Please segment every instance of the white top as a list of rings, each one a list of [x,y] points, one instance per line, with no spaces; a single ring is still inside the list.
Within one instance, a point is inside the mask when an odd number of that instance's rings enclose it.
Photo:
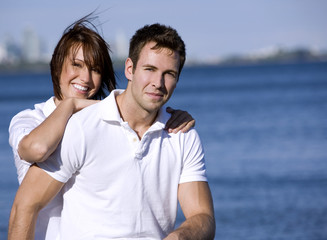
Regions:
[[[156,121],[139,141],[137,134],[129,126],[127,122],[123,122],[118,111],[114,96],[122,92],[115,90],[107,98],[100,102],[84,109],[72,116],[66,128],[61,147],[46,162],[37,164],[60,182],[67,182],[65,188],[61,227],[61,239],[162,239],[173,230],[177,211],[177,191],[179,183],[194,181],[207,181],[205,174],[204,155],[200,140],[196,131],[192,129],[187,133],[170,134],[163,130],[170,115],[163,111],[159,115]]]
[[[54,102],[54,98],[52,97],[45,102],[39,104],[35,104],[33,110],[29,109],[22,111],[13,117],[10,124],[9,129],[9,143],[11,146],[13,151],[15,163],[17,170],[18,180],[20,185],[25,176],[31,164],[25,161],[20,159],[18,152],[18,145],[21,140],[25,135],[29,134],[32,130],[38,126],[55,110],[56,106]],[[37,222],[35,234],[35,240],[55,239],[59,231],[60,215],[62,208],[62,195],[60,192],[44,209],[40,211]]]

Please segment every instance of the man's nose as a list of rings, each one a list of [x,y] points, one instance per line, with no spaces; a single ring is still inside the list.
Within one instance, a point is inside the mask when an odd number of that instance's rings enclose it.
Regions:
[[[156,77],[155,75],[152,81],[153,86],[155,86],[157,88],[161,88],[164,84],[164,75],[162,74],[156,74]]]

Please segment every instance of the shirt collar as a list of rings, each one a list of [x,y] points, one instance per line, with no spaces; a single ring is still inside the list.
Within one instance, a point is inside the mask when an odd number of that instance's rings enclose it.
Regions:
[[[122,123],[123,121],[120,115],[117,105],[116,100],[116,96],[117,96],[125,91],[125,90],[120,89],[116,89],[111,92],[110,95],[100,102],[100,109],[101,119],[105,121],[109,121]],[[170,116],[167,112],[163,110],[164,108],[163,106],[159,111],[157,117],[155,121],[149,129],[148,131],[153,131],[160,130],[164,129],[167,121],[169,120]]]
[[[167,121],[169,120],[170,116],[167,112],[163,110],[165,108],[163,107],[162,106],[158,113],[158,115],[155,121],[149,129],[148,131],[153,131],[160,130],[164,129]]]
[[[109,96],[108,96],[103,100],[99,103],[100,109],[100,115],[102,120],[107,121],[122,122],[122,121],[117,105],[116,100],[116,96],[117,96],[125,91],[121,89],[116,89],[111,92]]]

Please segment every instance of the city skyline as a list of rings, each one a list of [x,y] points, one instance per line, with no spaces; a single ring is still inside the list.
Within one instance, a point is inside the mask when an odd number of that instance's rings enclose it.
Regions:
[[[0,39],[0,63],[14,63],[22,61],[29,63],[46,62],[50,60],[52,55],[53,49],[49,49],[46,45],[46,41],[31,26],[27,26],[21,34],[20,39],[15,39],[9,35],[5,36],[4,39]],[[111,42],[110,46],[112,53],[113,58],[121,60],[127,57],[128,51],[128,39],[121,33],[116,35],[113,42]]]
[[[4,40],[10,36],[12,43],[26,42],[21,40],[25,27],[32,28],[39,38],[42,50],[47,57],[51,56],[52,52],[64,29],[72,22],[98,8],[99,24],[104,37],[113,47],[113,55],[122,57],[126,54],[129,39],[137,29],[145,24],[160,22],[176,28],[186,42],[188,58],[203,61],[218,60],[224,57],[238,54],[247,55],[266,54],[277,49],[287,49],[306,48],[317,52],[327,50],[327,34],[326,28],[327,16],[323,10],[327,9],[327,2],[322,0],[313,0],[265,1],[255,0],[245,1],[201,1],[201,3],[183,0],[179,1],[152,2],[143,0],[135,2],[131,0],[93,1],[67,1],[46,2],[39,0],[33,0],[29,2],[12,1],[3,2],[0,12],[0,22],[5,23],[0,26],[0,44],[4,45]]]

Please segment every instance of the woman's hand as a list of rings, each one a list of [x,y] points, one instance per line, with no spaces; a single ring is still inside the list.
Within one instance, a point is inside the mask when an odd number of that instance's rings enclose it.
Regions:
[[[73,113],[75,113],[83,109],[84,108],[89,106],[98,102],[100,102],[100,100],[81,99],[77,98],[68,98],[65,100],[62,101],[71,101],[73,106]]]
[[[195,121],[191,115],[187,112],[185,111],[172,109],[171,107],[167,107],[166,110],[167,112],[171,114],[171,118],[167,121],[165,129],[170,133],[176,133],[180,131],[184,133],[188,131],[191,128],[195,126]]]

